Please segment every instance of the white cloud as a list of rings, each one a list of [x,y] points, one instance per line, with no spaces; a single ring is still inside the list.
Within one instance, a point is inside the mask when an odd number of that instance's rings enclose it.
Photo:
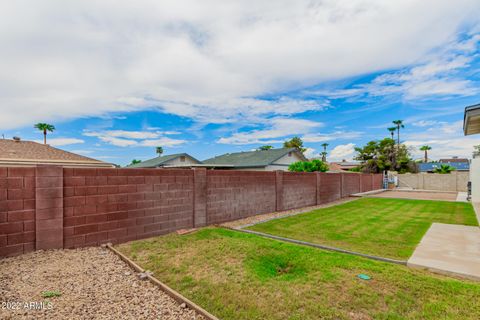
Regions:
[[[362,136],[362,132],[350,131],[334,131],[336,132],[321,134],[323,133],[310,133],[303,136],[302,138],[304,142],[309,142],[313,143],[318,142],[324,142],[338,140],[343,140],[356,139]]]
[[[303,153],[305,157],[309,159],[314,157],[318,156],[318,152],[313,148],[311,148],[307,147],[305,152]]]
[[[438,121],[432,120],[422,120],[411,123],[413,126],[422,127],[429,127],[434,125],[438,123]]]
[[[105,143],[120,147],[135,146],[143,146],[147,147],[156,146],[170,146],[170,147],[186,143],[186,140],[178,139],[173,139],[163,136],[163,133],[158,131],[154,132],[144,131],[136,131],[114,130],[107,130],[103,131],[84,131],[83,135],[91,137],[96,137]]]
[[[322,126],[323,124],[321,123],[303,119],[275,118],[268,121],[267,129],[262,129],[235,133],[228,137],[222,137],[216,142],[224,144],[234,144],[238,145],[253,144],[258,144],[279,143],[284,141],[286,137],[296,135],[301,135],[309,132]]]
[[[426,56],[414,66],[394,72],[382,74],[374,78],[371,82],[358,85],[352,88],[329,91],[327,90],[320,90],[313,93],[331,98],[347,98],[352,97],[357,98],[366,96],[375,97],[392,95],[397,94],[402,96],[406,99],[443,98],[446,96],[471,96],[479,93],[478,84],[471,80],[464,78],[466,76],[458,74],[460,71],[469,68],[472,61],[475,57],[475,53],[480,42],[480,34],[476,34],[465,40],[456,41],[452,41],[442,49]]]
[[[450,42],[463,27],[477,23],[480,10],[477,0],[463,0],[385,1],[381,0],[273,1],[176,1],[172,0],[114,1],[79,0],[75,1],[18,1],[3,1],[0,5],[0,98],[0,127],[6,129],[30,125],[38,121],[58,121],[87,116],[97,116],[112,112],[125,112],[149,108],[192,118],[198,121],[222,123],[246,119],[260,123],[259,117],[283,116],[324,108],[325,104],[301,99],[277,98],[272,101],[255,97],[278,95],[283,91],[306,87],[327,81],[407,66],[425,60],[432,52]],[[418,96],[435,90],[439,93],[456,92],[469,93],[469,84],[460,79],[448,81],[442,78],[423,81],[422,85],[409,87],[410,95]],[[416,78],[426,73],[438,72],[436,65],[409,75]],[[475,46],[470,43],[460,43],[457,48],[464,51]],[[397,89],[383,85],[385,91]]]
[[[81,139],[75,138],[48,138],[47,136],[47,144],[51,145],[52,146],[62,146],[76,144],[83,144],[85,141]],[[43,143],[43,140],[35,140],[35,142],[42,143]]]
[[[342,145],[338,145],[333,149],[332,150],[328,156],[328,160],[331,161],[340,161],[344,159],[347,160],[351,160],[356,151],[354,149],[356,144],[352,143]]]
[[[418,133],[410,134],[405,135],[406,140],[404,143],[408,146],[412,147],[412,153],[414,158],[422,158],[424,153],[418,149],[424,145],[428,145],[432,147],[432,150],[428,151],[429,158],[433,159],[448,158],[454,156],[472,158],[473,146],[480,144],[480,138],[475,136],[463,136],[463,121],[459,120],[451,123],[442,122],[435,126]]]

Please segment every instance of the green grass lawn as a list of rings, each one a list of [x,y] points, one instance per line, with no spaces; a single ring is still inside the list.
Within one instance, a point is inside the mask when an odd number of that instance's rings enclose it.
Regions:
[[[480,284],[468,281],[461,281],[402,266],[375,261],[359,257],[281,242],[235,231],[218,228],[206,228],[191,234],[181,236],[174,234],[119,245],[118,249],[130,257],[144,268],[153,271],[156,277],[181,293],[221,319],[434,319],[480,319]],[[356,277],[361,273],[371,276],[373,280],[365,281]]]
[[[327,245],[369,254],[385,257],[405,260],[409,258],[417,245],[433,222],[469,225],[478,225],[472,206],[468,203],[439,201],[372,198],[363,198],[351,202],[298,215],[270,221],[252,226],[247,229],[319,244]]]

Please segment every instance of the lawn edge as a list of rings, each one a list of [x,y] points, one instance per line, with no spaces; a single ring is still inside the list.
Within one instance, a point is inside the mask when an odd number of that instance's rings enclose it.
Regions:
[[[251,234],[267,238],[284,242],[287,242],[303,246],[313,247],[314,248],[337,252],[361,257],[373,260],[390,263],[394,264],[407,266],[407,260],[400,260],[389,258],[372,255],[357,252],[329,246],[308,242],[294,239],[277,236],[269,234],[246,229],[236,228],[222,227],[229,230]]]
[[[147,272],[146,275],[150,282],[151,282],[158,287],[164,292],[180,304],[185,303],[189,308],[194,310],[201,315],[207,319],[212,320],[221,320],[210,313],[181,294],[168,286]],[[107,248],[116,255],[123,261],[136,271],[141,273],[145,273],[147,271],[141,267],[125,255],[116,249],[110,244],[107,244]]]

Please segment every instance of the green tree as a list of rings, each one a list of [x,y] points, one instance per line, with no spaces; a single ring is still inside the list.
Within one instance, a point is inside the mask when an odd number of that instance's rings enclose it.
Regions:
[[[304,151],[305,153],[306,149],[303,145],[303,142],[301,138],[296,136],[289,140],[285,141],[283,145],[286,148],[296,148],[303,153]]]
[[[328,171],[328,165],[324,162],[320,160],[316,159],[309,161],[301,161],[292,163],[288,168],[289,171],[294,172],[324,172]]]
[[[44,144],[46,144],[47,138],[47,132],[52,132],[55,130],[55,126],[50,124],[44,123],[38,123],[34,125],[34,129],[35,128],[43,132],[44,138]]]
[[[324,143],[320,145],[324,148],[322,149],[324,149],[322,153],[321,152],[322,157],[322,161],[325,162],[326,162],[326,159],[327,153],[326,149],[329,144],[328,143]]]
[[[354,159],[361,162],[361,168],[362,172],[375,173],[379,173],[385,170],[394,170],[400,173],[411,172],[416,172],[416,164],[411,159],[410,153],[407,147],[404,144],[395,146],[395,140],[389,138],[385,138],[378,141],[371,141],[362,147],[356,147],[355,150],[357,153]]]
[[[131,165],[137,164],[143,162],[141,160],[133,159],[130,164]]]
[[[394,134],[397,129],[397,127],[389,127],[388,130],[390,133],[392,141],[394,138]]]
[[[403,121],[404,120],[395,120],[391,122],[396,126],[397,130],[397,145],[400,145],[400,128],[404,128]]]
[[[156,146],[156,153],[159,155],[157,156],[161,156],[163,153],[164,152],[163,147],[158,146],[157,148]]]
[[[455,168],[447,164],[442,164],[441,166],[434,169],[433,171],[434,173],[443,174],[447,174],[451,173],[451,172],[456,170]]]
[[[272,147],[274,146],[268,145],[263,145],[265,146],[261,146],[257,149],[263,151],[269,150],[274,148]]]
[[[428,151],[432,149],[430,146],[426,145],[423,146],[419,148],[421,149],[419,150],[424,151],[424,161],[425,163],[428,162]]]

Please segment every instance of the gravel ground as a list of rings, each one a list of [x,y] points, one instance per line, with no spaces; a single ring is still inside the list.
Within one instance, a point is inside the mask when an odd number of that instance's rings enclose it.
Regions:
[[[321,205],[306,207],[284,211],[257,215],[246,218],[228,222],[221,224],[221,226],[232,228],[242,228],[263,222],[270,220],[275,219],[307,212],[318,209],[325,208],[356,200],[360,198],[345,198],[340,200]]]
[[[106,249],[96,247],[72,250],[38,251],[11,258],[0,259],[0,301],[2,305],[0,312],[0,319],[204,319],[193,310],[180,305],[157,287],[147,280],[139,280],[134,271],[114,254]],[[37,308],[42,301],[45,305],[43,310],[28,309],[24,306],[24,302],[38,302]],[[48,290],[61,292],[61,296],[48,299],[42,297],[42,292]]]

